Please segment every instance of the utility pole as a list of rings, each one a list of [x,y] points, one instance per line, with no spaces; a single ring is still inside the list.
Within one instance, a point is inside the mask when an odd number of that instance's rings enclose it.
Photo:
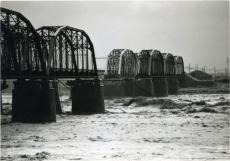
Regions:
[[[214,65],[214,80],[216,76],[216,67]]]
[[[226,62],[227,67],[226,74],[228,77],[229,75],[229,57],[227,57]]]

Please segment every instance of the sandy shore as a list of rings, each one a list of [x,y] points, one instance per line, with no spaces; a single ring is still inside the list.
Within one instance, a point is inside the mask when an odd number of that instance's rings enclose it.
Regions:
[[[229,160],[230,156],[230,152],[229,147],[230,143],[230,109],[229,102],[230,98],[229,94],[184,94],[184,95],[164,97],[165,98],[144,98],[146,97],[114,99],[105,100],[106,110],[106,114],[84,115],[73,115],[69,114],[71,103],[67,96],[62,96],[62,104],[66,114],[57,115],[57,123],[33,124],[15,123],[9,122],[10,115],[2,115],[1,152],[2,160],[28,161],[41,160],[82,160],[86,161],[103,160],[114,160],[128,161],[141,160],[145,161],[152,160]],[[7,95],[3,95],[3,102],[6,107],[11,105],[11,96]]]

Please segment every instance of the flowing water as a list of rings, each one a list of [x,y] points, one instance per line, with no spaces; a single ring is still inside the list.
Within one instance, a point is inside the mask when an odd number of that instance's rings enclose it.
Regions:
[[[84,115],[70,115],[71,101],[68,96],[62,95],[62,105],[65,113],[61,115],[57,115],[57,122],[53,123],[34,124],[14,123],[10,122],[10,115],[2,115],[1,143],[1,152],[2,160],[29,161],[40,160],[73,160],[94,161],[98,160],[125,161],[130,161],[141,160],[145,161],[152,160],[229,160],[230,156],[229,144],[230,138],[230,128],[229,123],[230,115],[229,94],[186,94],[184,95],[172,96],[160,98],[149,98],[145,97],[129,98],[117,98],[105,100],[106,114]],[[10,114],[11,100],[11,95],[3,95],[4,112]]]

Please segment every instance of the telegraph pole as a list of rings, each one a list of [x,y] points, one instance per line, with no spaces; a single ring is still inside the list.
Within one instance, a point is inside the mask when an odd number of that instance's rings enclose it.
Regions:
[[[226,75],[229,76],[229,57],[227,57],[226,62],[227,67],[226,71]]]
[[[214,65],[214,79],[215,81],[216,73],[216,67]]]

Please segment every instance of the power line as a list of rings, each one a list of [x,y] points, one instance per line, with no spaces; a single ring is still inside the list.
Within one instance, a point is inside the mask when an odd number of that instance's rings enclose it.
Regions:
[[[96,59],[107,59],[107,57],[96,57]]]

